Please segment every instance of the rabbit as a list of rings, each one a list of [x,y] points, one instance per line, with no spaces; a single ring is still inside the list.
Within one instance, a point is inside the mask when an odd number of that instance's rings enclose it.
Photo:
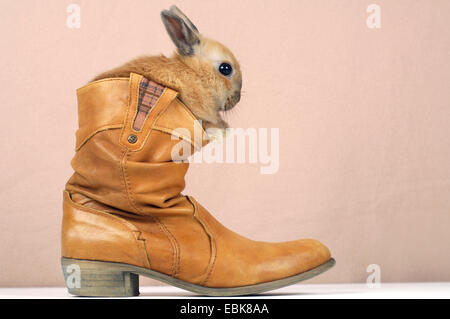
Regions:
[[[221,43],[201,35],[195,25],[175,6],[171,6],[169,10],[162,10],[161,17],[164,25],[177,50],[170,58],[163,56],[143,56],[132,60],[116,68],[96,76],[92,81],[108,78],[121,77],[128,77],[131,71],[179,92],[179,98],[201,122],[204,130],[213,128],[224,130],[230,126],[222,118],[220,112],[227,111],[234,107],[240,100],[242,83],[242,77],[239,63],[231,51]]]

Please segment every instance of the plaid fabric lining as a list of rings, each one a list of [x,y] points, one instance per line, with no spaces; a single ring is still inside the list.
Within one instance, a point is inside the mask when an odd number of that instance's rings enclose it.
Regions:
[[[147,116],[151,109],[156,103],[164,91],[165,87],[160,85],[157,83],[152,81],[145,78],[142,78],[139,85],[139,93],[138,108],[137,113],[135,119],[133,123],[133,129],[137,131],[141,130],[147,117]]]

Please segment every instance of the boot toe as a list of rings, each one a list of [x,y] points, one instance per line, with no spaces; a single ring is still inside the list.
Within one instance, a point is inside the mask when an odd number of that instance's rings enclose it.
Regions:
[[[329,249],[323,244],[317,240],[311,239],[302,239],[294,241],[281,243],[278,251],[282,253],[279,257],[277,264],[279,272],[284,274],[287,277],[296,275],[308,271],[325,263],[330,260],[331,256]]]
[[[303,239],[296,241],[298,249],[298,258],[299,266],[301,266],[301,270],[306,271],[321,265],[325,263],[330,260],[331,256],[330,250],[322,243],[320,241],[313,239]]]
[[[329,249],[325,245],[318,241],[313,239],[303,239],[294,241],[275,243],[266,243],[264,248],[258,249],[261,253],[260,258],[254,258],[257,277],[256,281],[260,281],[264,282],[294,276],[306,272],[323,264],[330,260],[331,256]]]

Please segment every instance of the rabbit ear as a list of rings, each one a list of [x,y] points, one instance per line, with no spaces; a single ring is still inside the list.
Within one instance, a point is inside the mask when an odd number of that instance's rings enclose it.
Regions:
[[[169,10],[165,10],[161,12],[161,17],[164,24],[169,35],[181,54],[184,55],[192,55],[194,52],[194,46],[200,43],[200,41],[197,28],[190,21],[177,7],[173,6]]]
[[[182,18],[190,27],[193,30],[197,33],[198,33],[198,29],[197,28],[191,21],[179,8],[174,5],[172,5],[169,10],[169,11]]]

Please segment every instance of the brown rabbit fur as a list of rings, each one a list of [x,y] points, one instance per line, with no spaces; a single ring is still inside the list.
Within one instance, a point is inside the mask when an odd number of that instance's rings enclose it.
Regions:
[[[162,12],[163,21],[170,36],[178,48],[178,52],[174,53],[172,57],[168,58],[164,56],[143,56],[130,61],[121,66],[101,74],[94,78],[93,81],[106,78],[123,77],[128,77],[131,72],[143,75],[145,77],[177,91],[181,100],[202,123],[205,130],[212,127],[224,129],[229,126],[221,117],[219,112],[229,110],[239,102],[242,79],[239,63],[229,49],[217,41],[207,38],[199,34],[197,29],[183,13],[173,5],[170,10]],[[229,76],[225,76],[219,72],[218,66],[225,62],[232,66],[234,72]]]

